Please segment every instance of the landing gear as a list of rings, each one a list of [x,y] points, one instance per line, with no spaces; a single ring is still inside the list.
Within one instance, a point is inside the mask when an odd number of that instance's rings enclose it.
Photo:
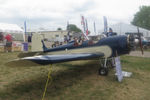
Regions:
[[[105,76],[108,75],[108,68],[101,67],[99,70],[99,75]]]
[[[106,76],[108,75],[109,69],[109,68],[113,68],[112,60],[114,59],[109,59],[109,61],[106,57],[105,59],[100,60],[100,64],[101,66],[98,71],[99,75]]]

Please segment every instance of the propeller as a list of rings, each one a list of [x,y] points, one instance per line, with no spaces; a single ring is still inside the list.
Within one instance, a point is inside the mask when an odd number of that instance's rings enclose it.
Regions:
[[[139,45],[141,50],[142,56],[144,54],[143,49],[142,40],[141,39],[141,35],[139,31],[139,27],[137,27],[138,35],[139,41]]]

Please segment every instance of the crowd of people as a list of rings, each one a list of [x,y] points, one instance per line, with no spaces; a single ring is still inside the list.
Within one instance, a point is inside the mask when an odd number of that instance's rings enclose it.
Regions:
[[[82,37],[79,38],[75,37],[72,39],[71,40],[72,37],[64,37],[64,42],[61,42],[57,41],[52,44],[52,48],[59,46],[64,44],[73,42],[74,44],[74,46],[78,46],[82,45],[82,44],[86,39],[84,37],[80,38]],[[113,36],[118,34],[114,32],[113,32],[112,28],[109,28],[109,31],[105,34],[107,38],[108,37]],[[94,44],[94,42],[91,38],[88,42],[88,45],[90,45]]]
[[[13,39],[11,34],[6,34],[4,35],[1,31],[0,34],[0,43],[4,45],[4,48],[5,52],[9,52],[12,51],[12,43]],[[67,36],[65,39],[64,37],[64,42],[58,42],[58,41],[53,43],[51,46],[52,46],[52,48],[65,44],[70,42],[73,41],[74,42],[74,46],[77,46],[82,45],[82,44],[85,40],[85,38],[76,38],[76,37],[72,39],[74,40],[72,40],[69,38],[68,40]],[[114,34],[113,30],[110,28],[109,27],[109,32],[106,33],[108,34],[104,34],[108,37],[115,35]],[[31,42],[31,39],[32,35],[30,36],[28,36],[28,42]],[[89,46],[91,44],[93,44],[92,40],[90,40],[89,42]]]
[[[8,34],[4,35],[1,31],[0,34],[0,43],[4,45],[4,51],[7,52],[11,52],[12,50],[12,43],[13,39],[11,34]]]

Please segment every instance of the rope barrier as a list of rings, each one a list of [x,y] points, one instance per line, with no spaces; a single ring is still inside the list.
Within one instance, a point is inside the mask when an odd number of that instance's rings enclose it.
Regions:
[[[42,100],[44,100],[47,89],[50,78],[51,80],[50,84],[52,81],[51,73],[52,71],[52,64],[49,70],[47,80],[45,86],[44,92],[43,93]]]

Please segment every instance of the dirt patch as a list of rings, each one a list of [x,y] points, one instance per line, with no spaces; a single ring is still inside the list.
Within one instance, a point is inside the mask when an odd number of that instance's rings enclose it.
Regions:
[[[144,54],[142,55],[141,51],[134,51],[130,52],[129,56],[134,56],[141,57],[145,57],[150,58],[150,52],[144,51]]]

